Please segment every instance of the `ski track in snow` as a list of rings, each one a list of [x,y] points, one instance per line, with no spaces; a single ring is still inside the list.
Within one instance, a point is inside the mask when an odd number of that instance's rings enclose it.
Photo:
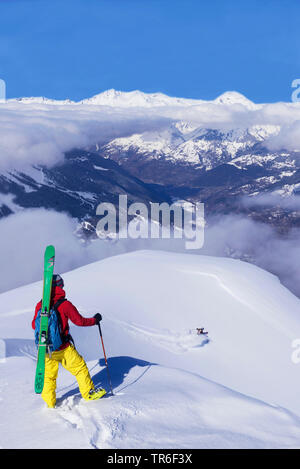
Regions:
[[[190,274],[202,276],[206,278],[209,277],[215,280],[224,291],[226,292],[234,299],[242,305],[247,307],[252,311],[254,315],[258,315],[260,310],[263,305],[262,304],[255,306],[251,305],[250,302],[244,300],[241,295],[234,291],[234,288],[230,288],[226,283],[226,280],[221,277],[220,275],[214,274],[207,272],[203,272],[199,271],[195,273],[195,271],[191,271],[183,269],[180,269],[181,271],[187,273],[185,274]],[[287,336],[291,336],[292,337],[288,331],[283,324],[278,322],[272,315],[272,311],[269,306],[270,314],[266,320],[263,319],[259,316],[259,319],[265,323],[266,325],[270,324],[274,326],[283,330]],[[268,307],[267,302],[264,306]]]
[[[98,420],[97,423],[93,414],[90,409],[85,408],[82,403],[74,404],[74,400],[73,396],[68,398],[67,398],[66,402],[60,407],[57,410],[60,417],[70,425],[83,433],[89,445],[93,448],[98,448],[97,443],[99,436],[99,432],[101,428],[101,424]]]
[[[112,318],[111,321],[117,324],[132,335],[139,336],[141,339],[149,341],[168,350],[173,353],[182,353],[198,347],[202,347],[210,342],[209,335],[197,335],[196,330],[197,329],[180,332],[169,330],[157,330],[130,323],[123,322]]]
[[[110,400],[109,409],[106,415],[102,415],[102,409],[104,406],[108,409],[106,402],[112,398],[108,397],[96,402],[86,402],[78,395],[69,397],[56,409],[58,414],[67,424],[83,433],[88,445],[95,449],[108,448],[113,448],[112,444],[115,438],[119,438],[125,431],[125,421],[130,417],[135,416],[138,412],[137,408],[131,402],[127,407],[121,406],[114,406]],[[115,394],[114,398],[118,398],[118,394]]]
[[[15,316],[22,315],[26,313],[28,313],[32,311],[31,309],[26,308],[24,309],[20,309],[12,310],[7,312],[1,313],[1,317],[3,318],[6,317],[10,317]]]
[[[298,420],[284,409],[277,408],[244,396],[240,395],[237,402],[235,396],[205,398],[205,405],[196,406],[193,412],[199,420],[198,428],[190,429],[188,433],[195,432],[194,441],[203,443],[199,446],[204,448],[217,445],[221,441],[225,447],[232,448],[232,447],[275,448],[280,440],[279,447],[297,447],[300,434]],[[143,436],[132,432],[132,425],[141,425],[150,441],[155,441],[154,446],[170,448],[175,446],[172,440],[172,435],[165,434],[165,429],[162,428],[162,435],[156,433],[156,429],[149,430],[161,411],[159,404],[156,410],[155,403],[143,402],[142,398],[137,402],[125,400],[118,403],[118,394],[113,398],[109,400],[105,399],[91,403],[87,403],[81,400],[77,403],[72,399],[68,398],[61,408],[57,410],[59,417],[71,427],[82,433],[89,447],[96,449],[112,449],[129,447],[127,438],[130,434],[131,447],[143,447]],[[266,436],[264,421],[265,414],[274,421],[275,428]],[[280,431],[278,425],[286,426],[289,431],[289,436],[280,438],[278,434]],[[229,415],[235,421],[241,419],[241,428],[237,425],[234,430],[228,422]],[[164,418],[172,422],[174,411],[171,406]],[[247,415],[251,415],[256,423],[243,420]],[[163,399],[162,408],[166,409],[166,399]],[[184,432],[184,424],[177,432]],[[187,441],[180,447],[188,447]],[[290,436],[294,431],[294,437]],[[177,406],[179,413],[181,409]]]

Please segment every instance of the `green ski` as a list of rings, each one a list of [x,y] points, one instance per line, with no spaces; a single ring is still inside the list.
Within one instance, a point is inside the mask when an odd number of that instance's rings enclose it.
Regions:
[[[44,385],[45,365],[45,359],[47,350],[48,322],[49,316],[52,285],[52,280],[54,268],[55,254],[55,250],[54,246],[50,245],[45,249],[44,262],[44,271],[43,292],[41,314],[39,338],[37,363],[35,381],[35,392],[39,394],[42,393]]]

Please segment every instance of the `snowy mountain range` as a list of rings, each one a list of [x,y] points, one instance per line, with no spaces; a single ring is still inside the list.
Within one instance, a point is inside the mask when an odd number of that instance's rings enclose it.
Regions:
[[[69,99],[63,100],[57,100],[44,97],[26,97],[9,99],[8,102],[13,102],[15,101],[26,104],[30,104],[34,103],[41,104],[64,105],[96,105],[118,107],[148,107],[171,106],[190,106],[202,104],[207,102],[226,105],[233,105],[237,104],[242,105],[250,109],[259,109],[262,105],[255,104],[240,93],[233,91],[224,93],[214,100],[210,101],[183,98],[171,97],[162,93],[145,93],[138,90],[127,92],[118,91],[114,89],[110,89],[94,96],[90,98],[84,99],[76,102]]]
[[[98,149],[99,154],[115,161],[133,175],[148,183],[157,183],[168,188],[169,196],[204,202],[211,213],[227,211],[234,213],[245,213],[258,219],[278,226],[278,214],[280,213],[280,223],[284,229],[292,224],[299,224],[300,220],[295,214],[295,210],[282,209],[279,197],[271,210],[267,203],[268,214],[265,218],[262,212],[263,204],[256,207],[255,199],[256,195],[272,194],[284,198],[294,197],[298,193],[300,186],[300,151],[270,150],[267,145],[268,139],[279,134],[280,128],[275,125],[254,126],[244,129],[237,128],[226,131],[204,128],[193,128],[187,121],[174,123],[168,130],[134,135],[115,139]],[[253,205],[251,209],[244,207],[241,201],[245,196],[252,197]]]
[[[75,150],[66,154],[64,164],[55,166],[50,168],[37,166],[26,169],[21,172],[15,171],[5,171],[0,176],[0,182],[2,194],[0,192],[0,202],[2,206],[0,210],[2,217],[18,212],[26,208],[37,208],[41,207],[67,213],[82,222],[86,219],[92,220],[96,213],[96,206],[102,202],[109,202],[117,205],[119,195],[126,194],[129,202],[142,202],[147,205],[151,202],[160,202],[172,200],[162,186],[148,184],[136,178],[113,161],[103,158],[97,154],[82,150]]]
[[[299,448],[300,430],[299,379],[297,350],[291,346],[300,334],[299,319],[300,301],[280,284],[276,277],[254,266],[237,260],[161,252],[140,251],[103,260],[64,274],[67,296],[87,318],[101,310],[103,335],[114,393],[95,402],[82,401],[75,378],[60,367],[57,385],[57,409],[46,409],[40,396],[34,394],[34,378],[36,363],[36,352],[31,325],[33,308],[42,293],[42,281],[0,294],[0,367],[1,371],[0,390],[1,424],[0,442],[1,448],[186,448]],[[94,327],[79,328],[71,324],[71,332],[78,350],[85,358],[95,384],[109,388],[98,329]],[[197,327],[206,327],[208,336],[200,336],[195,332]]]
[[[275,225],[284,231],[300,223],[300,216],[285,203],[285,208],[281,207],[280,201],[296,195],[300,187],[300,153],[297,149],[275,148],[273,142],[281,136],[283,126],[270,117],[269,123],[262,122],[261,112],[264,117],[270,113],[270,105],[253,103],[238,92],[227,92],[211,101],[170,97],[161,93],[146,94],[139,91],[124,92],[109,90],[90,98],[77,102],[69,100],[58,101],[45,98],[22,98],[8,100],[0,110],[7,108],[26,114],[26,109],[30,109],[33,116],[45,111],[47,118],[54,113],[55,117],[79,113],[84,122],[89,114],[93,123],[100,117],[105,120],[106,115],[112,128],[109,138],[95,132],[90,145],[86,136],[90,132],[84,128],[84,145],[69,144],[65,159],[54,166],[46,163],[23,165],[22,169],[12,168],[0,171],[0,214],[4,216],[21,208],[43,206],[65,211],[82,220],[84,214],[90,216],[95,212],[96,205],[106,197],[106,201],[114,203],[118,194],[128,190],[131,200],[139,200],[143,188],[147,201],[156,200],[184,199],[204,202],[209,213],[243,213],[260,220]],[[257,196],[266,194],[279,196],[273,207],[262,203],[256,204]],[[114,178],[116,172],[131,181],[131,189]],[[125,130],[117,130],[127,116],[136,118]],[[228,113],[238,117],[232,122],[213,124],[213,120],[227,119]],[[143,120],[158,122],[150,130],[140,125]],[[61,140],[61,134],[50,136],[48,147]],[[298,112],[297,103],[285,103],[286,109]],[[245,195],[253,199],[252,206],[241,203]],[[45,123],[45,133],[54,124]],[[101,166],[110,171],[100,171]],[[34,152],[39,147],[35,143]]]

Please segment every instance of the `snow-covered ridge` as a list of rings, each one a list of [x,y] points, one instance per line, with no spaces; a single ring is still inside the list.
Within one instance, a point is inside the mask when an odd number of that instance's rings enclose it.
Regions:
[[[262,105],[255,104],[240,93],[235,91],[229,91],[222,94],[214,100],[209,100],[191,99],[175,97],[171,97],[165,94],[159,92],[155,93],[145,93],[137,90],[126,92],[118,91],[114,89],[110,89],[94,96],[77,102],[69,99],[63,100],[57,100],[44,97],[24,97],[6,100],[9,102],[17,102],[25,104],[69,105],[95,105],[117,107],[146,107],[169,106],[195,106],[208,103],[225,106],[241,105],[251,110],[258,109]]]
[[[222,94],[213,101],[216,104],[226,105],[229,106],[238,104],[244,106],[250,110],[254,110],[260,108],[260,105],[254,103],[247,98],[242,94],[235,91],[229,91]]]
[[[34,305],[41,295],[42,281],[0,294],[1,357],[0,408],[1,412],[0,443],[3,448],[162,448],[267,448],[300,447],[299,366],[291,361],[292,341],[300,335],[300,301],[281,285],[276,277],[252,265],[235,260],[166,252],[140,251],[105,259],[64,274],[67,296],[87,318],[100,310],[103,316],[102,328],[115,397],[107,396],[99,401],[86,403],[81,400],[75,378],[60,368],[57,384],[58,408],[46,411],[40,396],[35,395],[33,385],[36,362],[36,353],[31,326]],[[109,388],[97,327],[80,328],[70,324],[77,350],[86,358],[94,383]],[[205,327],[209,334],[205,338],[196,334],[196,327]]]
[[[25,104],[36,104],[55,105],[60,105],[75,104],[77,103],[69,99],[63,100],[58,100],[47,98],[42,96],[40,97],[24,97],[9,99],[5,102],[15,102]]]
[[[188,122],[179,121],[175,124],[170,126],[168,130],[153,132],[147,132],[140,134],[135,133],[127,137],[121,137],[112,140],[103,148],[107,156],[118,159],[119,154],[120,161],[132,152],[138,154],[146,159],[165,159],[175,162],[181,162],[193,164],[200,168],[210,169],[225,161],[230,161],[235,158],[240,153],[250,153],[251,149],[258,143],[263,142],[279,133],[281,127],[268,125],[254,125],[246,129],[240,128],[235,128],[228,131],[219,131],[193,126]],[[272,155],[273,160],[276,155]]]

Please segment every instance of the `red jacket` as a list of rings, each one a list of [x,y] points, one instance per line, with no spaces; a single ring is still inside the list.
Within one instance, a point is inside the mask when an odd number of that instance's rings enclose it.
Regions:
[[[61,318],[62,333],[66,338],[69,333],[69,325],[68,320],[70,319],[75,325],[80,326],[92,326],[96,324],[95,318],[85,318],[80,314],[75,306],[69,301],[65,300],[58,308],[58,312]],[[65,297],[65,292],[60,286],[56,286],[52,289],[51,302],[51,307],[59,300]],[[42,305],[42,300],[36,306],[35,310],[35,314],[32,323],[32,328],[35,329],[35,320],[37,316],[38,311],[40,310]],[[65,348],[71,344],[68,340],[67,342],[63,343],[59,350],[61,350]]]

